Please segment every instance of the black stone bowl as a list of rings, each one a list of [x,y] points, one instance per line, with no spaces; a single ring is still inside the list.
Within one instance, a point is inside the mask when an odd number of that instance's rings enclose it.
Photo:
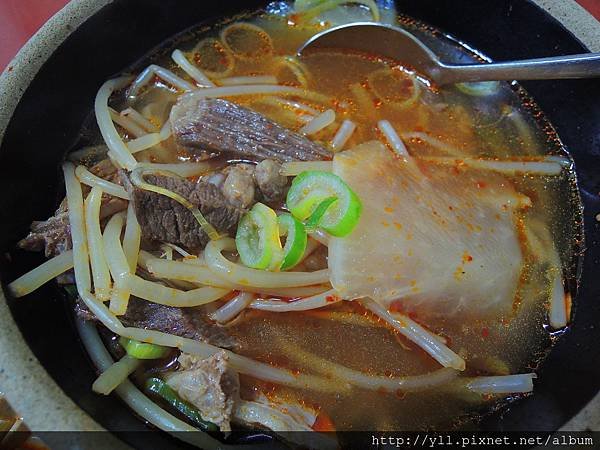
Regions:
[[[25,91],[9,123],[0,148],[0,271],[2,282],[7,283],[42,261],[42,256],[15,251],[15,243],[26,234],[30,221],[47,217],[53,212],[63,193],[59,165],[65,154],[78,141],[80,128],[90,112],[98,87],[107,79],[129,66],[157,45],[195,24],[263,6],[264,2],[251,0],[214,2],[194,0],[115,0],[94,14],[80,26],[52,53]],[[585,234],[587,247],[577,299],[575,320],[541,367],[534,394],[485,420],[481,427],[490,430],[556,430],[577,413],[597,394],[600,386],[600,282],[596,281],[600,272],[599,225],[594,216],[600,211],[600,85],[597,80],[528,81],[522,84],[552,123],[576,162],[580,192],[585,208]],[[399,3],[399,12],[423,21],[452,35],[495,60],[520,59],[587,52],[585,46],[543,10],[526,0],[405,0]],[[56,288],[50,283],[19,302],[7,297],[10,310],[27,343],[45,368],[67,395],[100,424],[115,433],[148,428],[118,398],[94,395],[90,388],[96,374],[77,337],[69,308]],[[150,441],[141,433],[124,436],[136,448],[176,448],[179,444],[165,434],[153,433]]]

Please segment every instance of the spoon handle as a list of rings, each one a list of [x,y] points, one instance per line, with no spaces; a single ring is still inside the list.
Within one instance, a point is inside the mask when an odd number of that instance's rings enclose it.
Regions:
[[[443,64],[437,80],[439,84],[449,84],[462,82],[485,81],[518,80],[566,79],[600,77],[600,53],[581,54],[516,61],[484,64],[456,65]]]

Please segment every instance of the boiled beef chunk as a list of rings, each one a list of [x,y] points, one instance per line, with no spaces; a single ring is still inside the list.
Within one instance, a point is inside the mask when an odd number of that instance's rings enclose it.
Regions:
[[[138,188],[131,184],[126,173],[121,173],[125,186],[133,203],[137,219],[141,227],[143,236],[146,240],[165,242],[183,246],[192,252],[196,252],[203,248],[209,239],[207,235],[201,228],[194,216],[186,207],[166,196]],[[230,202],[219,187],[212,183],[204,180],[192,181],[184,178],[152,175],[147,175],[145,179],[147,183],[167,189],[184,197],[198,208],[210,224],[220,233],[234,235],[241,216],[245,213],[245,209],[235,205]]]
[[[66,209],[61,207],[53,216],[44,221],[34,221],[30,227],[30,233],[18,243],[19,248],[29,251],[44,251],[46,257],[52,257],[71,249],[72,245],[68,212]]]
[[[223,170],[224,179],[222,185],[222,192],[230,203],[241,208],[248,208],[254,204],[255,200],[255,186],[253,178],[254,168],[251,164],[237,164],[228,167]]]
[[[239,398],[239,376],[228,367],[228,356],[225,351],[220,351],[206,359],[183,353],[179,358],[180,370],[168,377],[167,384],[176,391],[180,397],[194,405],[199,411],[203,419],[218,425],[221,431],[231,431],[230,421],[235,401]]]
[[[206,155],[216,152],[231,152],[255,160],[272,159],[282,162],[298,160],[305,161],[328,159],[332,156],[326,149],[302,135],[283,127],[260,114],[223,99],[205,98],[200,90],[180,96],[171,113],[170,118],[173,134],[177,144],[193,152]]]
[[[69,219],[68,214],[68,206],[65,199],[61,204],[54,215],[43,221],[33,221],[30,227],[30,233],[18,243],[19,248],[29,251],[44,251],[46,257],[51,257],[56,256],[72,248]],[[106,159],[101,161],[90,168],[90,172],[101,178],[114,183],[119,183],[119,177],[116,169],[112,164],[110,160]],[[127,208],[127,203],[125,200],[108,195],[104,195],[102,199],[102,205],[100,214],[102,218],[108,217]]]
[[[262,195],[263,199],[266,203],[280,203],[284,201],[289,187],[288,178],[280,174],[281,168],[281,164],[273,160],[266,159],[257,164],[254,173],[254,179],[259,190]]]
[[[211,344],[223,348],[235,349],[238,345],[237,341],[227,333],[226,329],[206,320],[206,313],[202,307],[184,308],[171,307],[150,302],[131,296],[125,315],[119,317],[124,326],[158,331]],[[85,320],[96,320],[95,316],[90,312],[82,301],[78,300],[75,306],[76,314]]]

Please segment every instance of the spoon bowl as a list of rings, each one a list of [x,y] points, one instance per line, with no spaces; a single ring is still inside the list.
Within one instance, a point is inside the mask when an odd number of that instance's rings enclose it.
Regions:
[[[399,62],[403,65],[411,68],[439,85],[452,84],[462,82],[514,80],[585,78],[600,77],[600,53],[592,53],[496,63],[457,65],[445,63],[416,37],[402,28],[391,25],[369,22],[356,22],[331,28],[312,37],[298,50],[299,57],[310,52],[328,49],[344,49],[379,55]]]
[[[386,58],[399,61],[435,81],[441,62],[434,53],[413,35],[402,28],[390,25],[370,22],[357,22],[331,28],[312,37],[298,51],[299,56],[313,51],[331,49],[349,49],[369,54],[376,54]]]

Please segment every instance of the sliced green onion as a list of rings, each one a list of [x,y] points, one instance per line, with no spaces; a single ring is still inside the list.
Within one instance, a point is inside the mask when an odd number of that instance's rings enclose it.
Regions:
[[[199,411],[191,404],[179,398],[175,391],[163,380],[159,378],[150,378],[146,381],[145,386],[147,391],[160,397],[172,407],[196,425],[201,431],[218,431],[219,429],[216,424],[203,419]]]
[[[281,264],[283,257],[283,252],[279,238],[278,221],[276,213],[269,207],[261,203],[256,203],[250,211],[243,216],[238,226],[236,237],[236,246],[242,263],[248,267],[257,269],[278,270]]]
[[[273,271],[286,270],[296,265],[301,259],[304,254],[307,243],[307,233],[303,224],[298,219],[287,213],[283,214],[278,217],[272,209],[261,203],[257,203],[240,221],[236,237],[236,247],[242,263],[248,267]],[[281,246],[280,236],[287,236],[285,247]]]
[[[318,220],[317,226],[333,236],[342,237],[350,234],[357,224],[361,214],[362,206],[359,198],[341,178],[329,172],[313,171],[305,171],[295,177],[287,196],[286,204],[291,213],[300,220],[304,221],[316,213],[319,214],[310,220],[312,226],[316,219]],[[320,206],[324,209],[323,202],[333,197],[338,201],[330,202],[325,211],[321,213]]]
[[[337,201],[337,197],[331,197],[322,201],[315,209],[311,216],[307,219],[306,224],[306,228],[309,232],[313,232],[317,230],[322,219],[324,215],[327,211],[331,205]]]
[[[286,236],[286,242],[283,251],[283,262],[281,263],[280,270],[286,270],[294,267],[302,258],[305,252],[307,244],[307,234],[304,224],[290,214],[286,213],[278,216],[279,234],[281,236]]]
[[[494,94],[498,91],[500,86],[499,82],[495,81],[486,81],[484,82],[476,82],[458,83],[455,85],[457,89],[466,94],[472,96],[486,96]]]
[[[159,359],[166,356],[170,348],[142,342],[122,337],[118,341],[126,351],[128,355],[137,359]]]

